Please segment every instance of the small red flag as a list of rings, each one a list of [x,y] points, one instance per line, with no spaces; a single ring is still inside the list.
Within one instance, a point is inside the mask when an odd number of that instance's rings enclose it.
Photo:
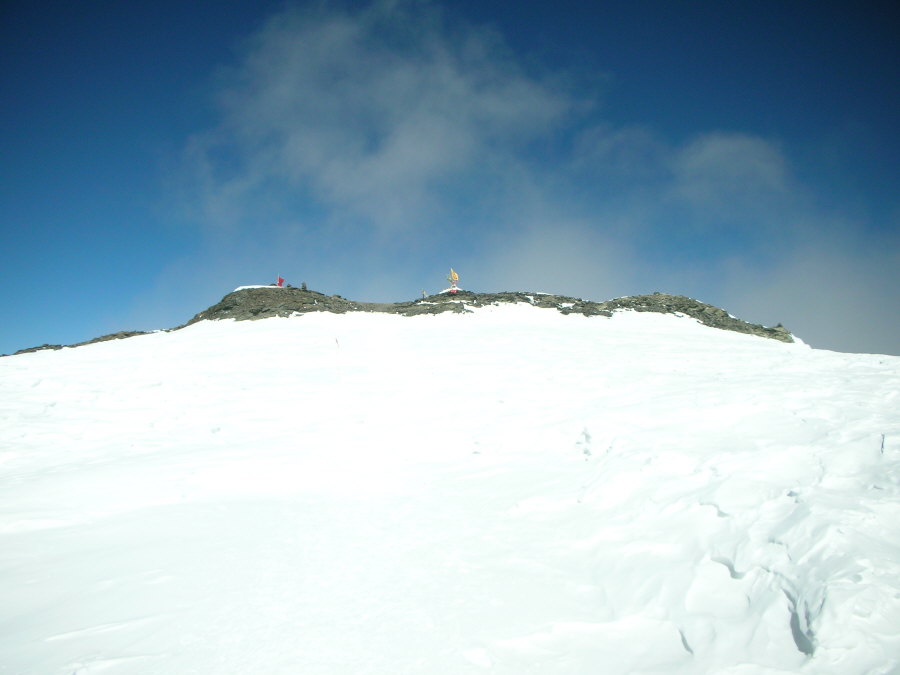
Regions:
[[[277,286],[282,287],[284,283],[284,279],[282,277],[278,276],[277,279]]]

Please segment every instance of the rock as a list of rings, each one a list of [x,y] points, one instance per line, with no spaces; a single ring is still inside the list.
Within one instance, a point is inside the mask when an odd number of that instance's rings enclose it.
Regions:
[[[112,340],[129,338],[135,336],[148,334],[148,331],[121,331],[114,333],[105,335],[83,342],[70,346],[79,346],[101,342]]]
[[[750,334],[792,343],[793,336],[781,325],[771,328],[746,322],[731,316],[725,310],[687,297],[656,292],[650,295],[629,296],[601,302],[588,301],[578,298],[548,294],[516,292],[483,293],[461,290],[454,294],[440,293],[415,300],[396,303],[378,303],[356,302],[337,295],[330,296],[307,289],[305,282],[300,288],[271,286],[246,288],[229,293],[218,303],[197,314],[176,330],[204,320],[251,320],[317,312],[345,313],[354,311],[375,312],[413,316],[446,312],[465,313],[475,308],[506,303],[523,303],[546,309],[553,309],[563,314],[609,317],[616,311],[630,311],[678,314],[688,316],[710,327]],[[70,346],[75,346],[145,334],[138,331],[114,333]],[[19,354],[48,349],[61,349],[64,345],[43,345],[15,352]]]
[[[689,316],[710,327],[755,335],[787,342],[794,342],[792,335],[779,324],[774,328],[769,328],[756,324],[749,323],[733,317],[723,309],[683,296],[671,295],[657,292],[651,295],[632,296],[615,299],[599,304],[614,311],[624,309],[628,310],[678,314]]]
[[[627,310],[645,312],[680,314],[691,317],[703,324],[711,327],[745,333],[792,343],[793,337],[782,327],[769,328],[737,319],[722,309],[687,297],[656,292],[650,295],[630,296],[602,302],[588,301],[578,298],[548,294],[516,292],[483,293],[461,290],[454,294],[442,293],[411,301],[396,303],[371,303],[350,301],[338,295],[328,296],[314,291],[292,288],[251,288],[233,292],[217,304],[193,317],[186,325],[202,320],[231,318],[241,320],[300,314],[312,311],[325,311],[337,313],[352,311],[380,312],[410,316],[448,312],[463,313],[475,308],[504,303],[525,303],[537,307],[557,310],[563,314],[611,317],[613,312]]]
[[[57,350],[62,349],[65,345],[53,344],[53,345],[45,343],[44,345],[22,349],[15,352],[14,351],[14,355],[29,353],[45,350]]]
[[[69,345],[45,344],[37,347],[33,347],[16,351],[14,355],[29,353],[45,350],[58,350],[67,347],[76,347],[101,342],[118,339],[122,339],[139,335],[147,334],[147,331],[122,331],[105,335],[90,340]]]

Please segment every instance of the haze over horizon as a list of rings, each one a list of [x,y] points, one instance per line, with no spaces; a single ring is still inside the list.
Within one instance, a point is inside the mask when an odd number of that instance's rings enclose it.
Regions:
[[[44,343],[73,343],[120,330],[145,330],[177,326],[239,285],[272,282],[279,273],[290,283],[362,301],[401,301],[441,289],[449,266],[461,273],[460,286],[476,291],[543,291],[600,300],[659,291],[696,297],[753,323],[781,324],[815,348],[900,355],[900,134],[900,60],[897,18],[881,3],[774,6],[764,3],[533,3],[415,1],[182,3],[163,0],[152,3],[4,3],[0,13],[0,249],[3,253],[0,354]]]

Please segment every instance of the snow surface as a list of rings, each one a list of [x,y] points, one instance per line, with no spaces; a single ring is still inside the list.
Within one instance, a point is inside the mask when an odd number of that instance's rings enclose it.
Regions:
[[[519,674],[648,673],[898,673],[900,660],[900,357],[839,354],[705,327],[689,319],[649,313],[616,313],[612,318],[569,316],[520,304],[481,308],[472,314],[405,317],[374,313],[314,314],[249,322],[201,322],[177,331],[0,359],[0,673],[334,673]]]

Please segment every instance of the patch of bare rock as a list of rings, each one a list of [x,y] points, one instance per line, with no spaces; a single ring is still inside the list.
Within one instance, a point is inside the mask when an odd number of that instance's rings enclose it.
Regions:
[[[780,325],[772,328],[746,322],[732,316],[723,309],[683,296],[660,293],[625,297],[599,302],[551,294],[516,292],[482,293],[460,290],[456,294],[441,293],[406,302],[390,303],[359,302],[303,288],[268,286],[243,288],[227,294],[221,301],[197,314],[186,323],[171,330],[177,330],[202,320],[248,320],[299,315],[311,312],[379,312],[409,316],[448,312],[466,313],[482,307],[504,303],[525,303],[536,307],[555,310],[563,314],[609,317],[616,311],[630,311],[678,314],[690,317],[707,326],[789,342],[794,342],[792,335]],[[68,346],[72,347],[146,334],[140,331],[122,331]],[[62,349],[64,345],[46,345],[15,351],[19,354],[49,349]]]
[[[786,342],[794,342],[791,334],[780,325],[772,328],[746,322],[732,316],[723,309],[683,296],[660,293],[624,297],[601,302],[590,301],[572,297],[548,294],[516,292],[482,293],[461,290],[454,294],[440,293],[412,301],[393,303],[371,303],[348,300],[338,295],[330,296],[314,291],[290,287],[264,287],[243,289],[228,294],[221,301],[193,317],[186,325],[209,319],[223,319],[248,320],[321,311],[340,313],[355,311],[380,312],[410,316],[448,312],[464,313],[480,307],[505,303],[525,303],[541,308],[554,309],[563,314],[581,314],[587,316],[611,316],[614,311],[630,311],[679,314],[691,317],[707,326],[765,337]]]

